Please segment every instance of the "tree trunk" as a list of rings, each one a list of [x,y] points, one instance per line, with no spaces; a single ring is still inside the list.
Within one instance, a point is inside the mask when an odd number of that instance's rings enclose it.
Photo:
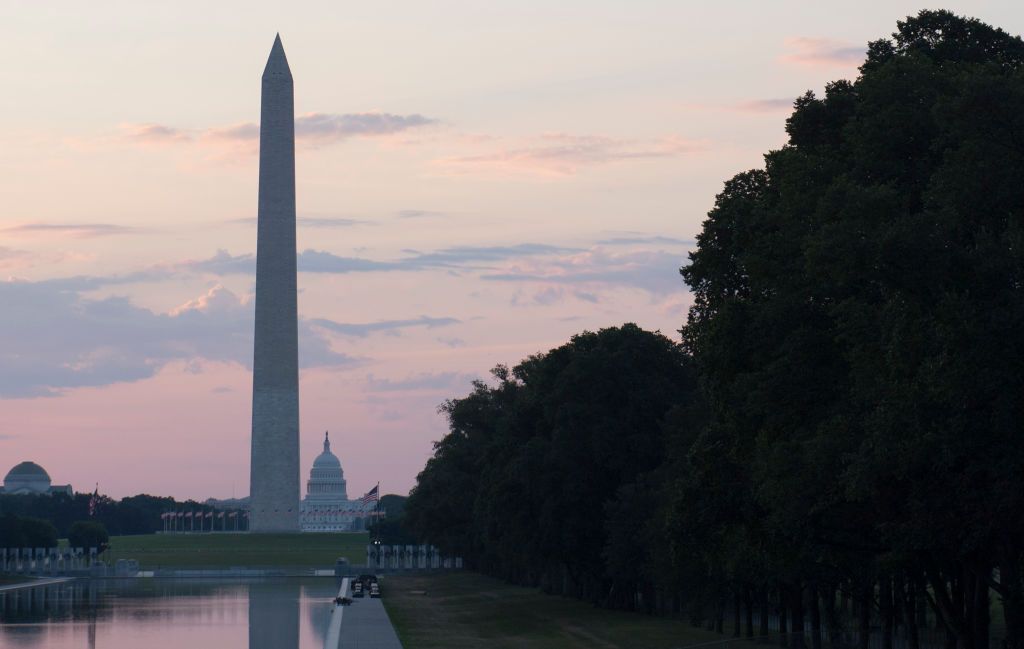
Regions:
[[[791,603],[792,619],[792,629],[790,646],[794,649],[804,649],[805,645],[805,634],[803,590],[802,585],[796,585],[789,592],[789,599]]]
[[[893,633],[894,627],[893,600],[892,577],[886,575],[881,578],[879,582],[879,606],[881,621],[882,643],[882,649],[893,649]]]
[[[990,613],[990,601],[987,575],[980,574],[989,568],[982,566],[977,574],[971,576],[974,584],[972,603],[972,649],[989,649]]]
[[[732,600],[733,612],[733,637],[737,638],[741,637],[742,631],[741,624],[741,597],[739,588],[735,588],[734,591]]]
[[[753,620],[753,599],[750,587],[746,587],[744,590],[743,604],[744,606],[746,631],[745,635],[748,639],[754,637]]]
[[[780,588],[778,594],[779,604],[778,608],[779,630],[779,643],[781,647],[788,648],[787,608],[786,593],[785,589]]]
[[[817,586],[814,585],[809,588],[807,603],[810,608],[811,635],[811,645],[812,649],[821,649],[822,645],[822,623],[818,590]]]
[[[1016,553],[1004,551],[1004,559],[1000,564],[1000,582],[1002,586],[1002,597],[1004,617],[1006,626],[1006,649],[1024,649],[1024,589],[1021,582],[1021,573],[1019,567],[1019,557],[1012,555]]]
[[[872,582],[867,581],[862,585],[857,604],[858,610],[858,649],[870,649],[870,639],[871,623],[870,616],[871,612],[874,586]]]
[[[769,620],[770,607],[769,606],[769,598],[767,590],[763,588],[758,592],[760,614],[758,636],[763,639],[767,637],[770,633]]]
[[[823,594],[823,599],[822,597],[824,622],[827,632],[828,641],[831,646],[835,646],[838,642],[838,636],[839,626],[836,609],[836,594],[834,586],[829,586]],[[845,601],[845,594],[840,601]]]
[[[897,582],[896,598],[900,604],[903,614],[903,619],[907,636],[907,649],[920,649],[919,631],[916,607],[917,599],[915,581],[901,577]]]

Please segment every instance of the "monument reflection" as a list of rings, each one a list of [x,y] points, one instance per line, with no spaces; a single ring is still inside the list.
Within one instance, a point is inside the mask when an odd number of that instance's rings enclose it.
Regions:
[[[306,649],[322,647],[336,589],[333,580],[281,579],[245,582],[237,581],[134,579],[72,582],[0,594],[0,647],[19,647],[128,649],[143,646],[154,649],[190,647]]]
[[[248,615],[249,649],[273,649],[279,647],[293,647],[297,649],[299,645],[299,584],[285,588],[277,587],[273,584],[250,584],[248,595]]]

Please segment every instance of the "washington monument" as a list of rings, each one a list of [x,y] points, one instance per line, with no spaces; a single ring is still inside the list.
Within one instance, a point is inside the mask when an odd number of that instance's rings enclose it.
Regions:
[[[250,530],[254,532],[299,531],[299,423],[296,246],[296,215],[293,81],[281,41],[277,35],[262,77],[259,164],[258,217],[250,488]]]

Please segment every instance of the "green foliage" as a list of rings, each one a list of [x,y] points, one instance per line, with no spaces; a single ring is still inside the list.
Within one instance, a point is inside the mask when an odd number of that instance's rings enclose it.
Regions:
[[[57,546],[58,537],[56,529],[52,523],[42,519],[30,517],[21,517],[8,513],[0,517],[0,548],[52,548]]]
[[[787,615],[797,629],[820,609],[836,626],[835,593],[840,590],[859,599],[865,645],[874,604],[887,635],[898,617],[916,625],[912,610],[923,595],[959,649],[988,649],[990,589],[1003,601],[1008,648],[1024,648],[1024,423],[1024,42],[988,25],[944,11],[924,11],[899,23],[894,37],[871,43],[859,77],[827,84],[822,98],[809,92],[795,102],[785,147],[765,155],[765,167],[735,175],[716,199],[682,275],[695,297],[682,333],[682,348],[630,326],[577,336],[569,344],[494,373],[497,385],[477,384],[472,394],[443,406],[452,426],[417,480],[407,514],[418,533],[497,575],[620,606],[676,598],[699,619],[710,617],[720,626],[726,603]]]
[[[986,595],[991,581],[1003,595],[1020,601],[1019,567],[1024,549],[1024,494],[1017,485],[1024,468],[1021,422],[1024,414],[1024,291],[1024,183],[1024,42],[986,25],[939,11],[907,19],[892,40],[873,43],[857,81],[829,83],[822,99],[810,93],[799,99],[787,123],[788,145],[767,155],[765,169],[742,174],[727,183],[706,222],[684,276],[696,299],[682,334],[697,363],[712,411],[710,424],[678,466],[684,477],[670,509],[669,525],[676,535],[707,547],[699,555],[726,580],[781,583],[783,591],[810,580],[870,581],[894,571],[931,584],[941,615],[964,647],[987,645]],[[965,590],[985,592],[984,601],[961,603]],[[997,583],[989,577],[997,567],[1012,578]],[[701,500],[727,505],[713,510],[693,504]]]
[[[669,411],[695,386],[684,352],[664,336],[630,325],[579,334],[560,348],[528,358],[511,370],[500,366],[494,370],[495,387],[479,382],[469,396],[447,402],[442,409],[448,416],[452,430],[438,443],[410,496],[406,515],[417,534],[492,574],[602,601],[614,588],[614,578],[604,567],[605,552],[632,557],[637,548],[615,543],[607,548],[609,520],[616,521],[626,535],[636,530],[637,522],[609,516],[608,506],[620,497],[634,499],[634,492],[622,489],[658,467],[667,449],[663,424]],[[636,581],[632,575],[623,576],[630,584]],[[613,538],[624,538],[618,528]]]
[[[92,518],[104,524],[112,534],[149,534],[162,529],[161,514],[167,511],[211,511],[212,507],[192,501],[178,502],[169,497],[159,497],[143,494],[127,497],[117,501],[101,494],[94,516],[90,517],[89,504],[91,494],[77,493],[72,496],[59,493],[54,495],[44,494],[24,495],[0,494],[0,514],[8,513],[23,517],[28,516],[40,518],[51,522],[57,529],[59,537],[66,537],[73,522]]]
[[[71,525],[68,535],[68,542],[71,547],[90,548],[98,548],[101,552],[106,549],[109,541],[109,535],[107,529],[102,523],[95,521],[77,521]]]
[[[380,498],[380,509],[385,515],[372,526],[371,534],[387,545],[406,545],[418,543],[416,534],[408,528],[407,521],[404,515],[407,497],[388,493]]]

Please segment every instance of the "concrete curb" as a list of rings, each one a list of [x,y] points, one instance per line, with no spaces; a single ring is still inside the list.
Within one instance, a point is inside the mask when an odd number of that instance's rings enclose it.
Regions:
[[[0,593],[51,585],[72,581],[76,578],[72,577],[62,577],[60,578],[54,578],[38,579],[30,581],[24,583],[0,586]]]
[[[340,637],[342,620],[345,607],[337,603],[332,612],[324,644],[324,649],[338,649],[340,642]],[[349,578],[347,577],[342,580],[341,588],[338,593],[338,597],[348,597],[349,583]]]

